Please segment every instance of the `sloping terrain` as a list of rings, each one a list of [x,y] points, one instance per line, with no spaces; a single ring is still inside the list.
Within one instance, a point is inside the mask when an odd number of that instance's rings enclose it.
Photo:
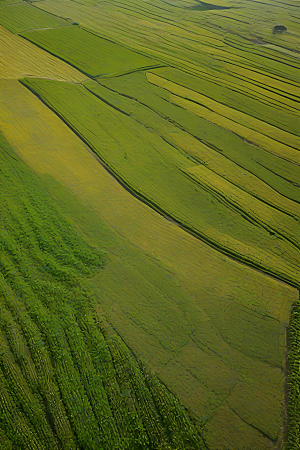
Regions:
[[[1,260],[0,384],[1,428],[4,432],[1,448],[52,449],[66,448],[105,449],[116,448],[120,449],[153,447],[158,448],[204,448],[201,438],[181,405],[160,382],[155,375],[145,373],[142,363],[136,360],[120,338],[105,320],[87,290],[82,287],[82,280],[101,268],[108,261],[104,253],[87,245],[71,223],[63,218],[61,210],[49,195],[41,182],[14,153],[1,136]]]
[[[192,0],[152,1],[46,0],[23,4],[0,0],[0,45],[1,267],[0,444],[4,449],[161,449],[254,450],[300,448],[299,370],[300,318],[299,313],[300,134],[299,17],[297,2],[216,0],[213,5]],[[272,28],[282,22],[288,31],[276,34]]]

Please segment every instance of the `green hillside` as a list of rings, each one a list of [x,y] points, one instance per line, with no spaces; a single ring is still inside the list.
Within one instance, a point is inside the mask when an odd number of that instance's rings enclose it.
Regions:
[[[192,0],[24,0],[0,0],[0,449],[19,450],[190,450],[300,450],[300,315],[299,311],[300,263],[300,17],[298,0],[214,0],[213,4]]]

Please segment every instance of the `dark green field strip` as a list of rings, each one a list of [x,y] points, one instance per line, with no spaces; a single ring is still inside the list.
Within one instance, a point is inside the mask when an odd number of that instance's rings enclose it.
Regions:
[[[111,106],[135,119],[138,123],[142,123],[148,130],[151,130],[163,138],[166,142],[171,141],[170,133],[180,132],[174,125],[156,114],[151,110],[143,106],[135,101],[120,95],[101,86],[92,81],[83,83],[89,90],[97,95],[101,99]],[[298,223],[293,219],[287,218],[285,214],[277,213],[266,205],[262,207],[257,201],[257,208],[253,210],[244,209],[244,213],[251,217],[251,220],[255,220],[263,226],[267,227],[271,226],[270,233],[272,228],[278,232],[282,237],[286,236],[293,244],[299,247],[300,243],[298,238],[300,232]],[[229,202],[232,208],[235,206],[234,198],[232,198],[224,192],[222,196],[218,195],[219,190],[214,190],[204,184],[201,185],[211,192],[216,194],[221,202]],[[242,212],[238,205],[236,205],[238,210]],[[269,217],[272,217],[271,222],[269,221]],[[200,180],[196,179],[197,183]]]
[[[266,57],[266,50],[257,50],[248,54],[246,49],[240,50],[231,45],[227,45],[221,32],[209,26],[211,22],[216,22],[219,17],[213,13],[203,16],[200,11],[197,18],[186,9],[183,14],[178,14],[173,24],[169,24],[170,13],[165,11],[163,23],[159,17],[150,18],[148,9],[154,6],[147,4],[147,10],[142,14],[137,15],[135,10],[146,7],[138,2],[128,3],[118,2],[113,4],[107,3],[98,9],[94,8],[92,12],[82,5],[75,5],[67,1],[63,1],[61,7],[56,4],[58,3],[54,1],[45,6],[51,11],[61,12],[64,17],[68,11],[72,11],[73,17],[77,17],[81,24],[96,32],[117,42],[127,42],[132,49],[144,48],[145,54],[158,55],[159,59],[174,66],[184,68],[184,62],[187,70],[193,66],[193,71],[197,65],[203,76],[208,74],[208,68],[216,63],[221,68],[225,61],[231,62],[239,67],[243,67],[263,73],[263,66],[265,75],[272,76],[275,71],[285,79],[298,76],[297,71],[288,65],[283,64],[279,54],[276,59],[277,63],[271,58]],[[207,30],[208,38],[206,38],[204,29],[198,25],[203,24]],[[215,51],[211,41],[216,41],[216,48],[219,52]],[[222,72],[222,78],[228,78],[227,72]],[[231,34],[229,28],[225,26],[227,34]],[[257,48],[255,44],[250,43],[250,47]],[[255,84],[254,78],[247,81]],[[219,39],[212,39],[212,33]],[[294,71],[294,75],[289,75],[290,70]],[[252,59],[257,59],[256,65]],[[220,21],[227,19],[220,17]],[[189,32],[187,37],[186,33],[187,28]],[[234,66],[230,69],[235,72]],[[264,88],[268,87],[266,82]],[[209,20],[208,25],[205,20]],[[109,26],[110,30],[105,29]]]
[[[71,24],[65,20],[43,11],[25,2],[24,2],[2,8],[0,16],[0,25],[6,28],[13,33],[18,33],[30,30],[42,28],[51,28],[68,26]]]
[[[300,65],[300,61],[296,54],[295,54],[294,58],[291,53],[282,53],[275,49],[267,47],[263,44],[259,45],[253,43],[246,39],[236,35],[229,35],[227,34],[224,40],[229,45],[242,51],[241,55],[245,52],[249,53],[248,57],[249,61],[257,59],[259,67],[261,68],[264,66],[263,61],[268,60],[272,60],[272,67],[277,66],[275,71],[270,70],[270,73],[278,73],[282,76],[288,78],[287,82],[292,82],[293,78],[299,82],[299,77],[295,74],[289,73],[289,69],[285,67],[282,71],[278,70],[278,62],[298,69],[299,71]],[[261,56],[261,60],[256,58],[256,56]]]
[[[140,35],[146,30],[150,39],[148,43],[149,49],[154,50],[154,46],[157,42],[157,34],[162,39],[160,44],[168,44],[169,50],[173,50],[173,55],[186,51],[185,59],[192,53],[194,57],[201,54],[201,58],[196,62],[203,67],[204,61],[208,63],[207,56],[211,59],[211,53],[216,49],[219,51],[213,56],[221,63],[226,61],[235,64],[240,67],[243,67],[260,72],[264,70],[270,75],[275,74],[283,76],[285,78],[299,80],[297,69],[294,66],[298,64],[298,60],[293,59],[286,61],[287,55],[283,58],[277,51],[273,56],[269,57],[268,50],[259,47],[251,42],[239,39],[246,44],[240,48],[227,41],[222,35],[215,34],[216,39],[211,38],[212,33],[208,26],[209,34],[209,39],[203,39],[203,30],[198,28],[199,22],[187,10],[181,15],[173,11],[173,15],[168,11],[161,10],[157,15],[151,15],[151,11],[156,7],[152,4],[139,4],[135,2],[124,3],[119,1],[114,4],[114,11],[109,10],[111,14],[121,12],[125,14],[133,20],[136,18],[138,22],[138,30]],[[168,26],[172,26],[171,37],[163,27],[158,28],[157,24]],[[187,29],[192,24],[192,28],[189,32],[188,38],[180,31]],[[119,27],[126,27],[126,20],[125,23],[115,24]],[[134,35],[137,30],[130,30],[129,34]],[[233,35],[233,39],[238,40],[237,36]],[[194,22],[198,27],[193,26]],[[219,45],[221,40],[223,45]],[[117,32],[115,37],[118,39]],[[201,21],[201,13],[199,18]],[[89,27],[93,28],[89,23]]]
[[[79,136],[91,147],[117,178],[144,201],[162,213],[170,216],[183,226],[222,251],[227,252],[239,259],[250,263],[285,279],[290,279],[294,283],[298,283],[296,274],[299,261],[299,254],[296,248],[279,239],[274,240],[267,231],[254,225],[236,212],[226,207],[182,172],[196,165],[160,138],[126,115],[112,108],[97,98],[81,86],[43,80],[27,80],[22,81],[38,95],[65,120]]]
[[[32,42],[75,67],[88,76],[96,77],[101,76],[116,75],[141,69],[150,67],[161,66],[159,62],[123,47],[108,40],[97,36],[76,26],[67,27],[29,32],[21,35]]]
[[[288,415],[289,419],[288,426],[288,441],[291,449],[296,449],[300,447],[300,388],[299,390],[300,382],[300,300],[294,307],[290,322],[288,341],[289,349],[289,358],[288,360],[290,368],[290,372],[288,382],[289,393],[288,410]]]
[[[246,95],[237,91],[234,85],[231,89],[225,86],[220,85],[211,81],[196,77],[174,68],[165,68],[157,69],[153,72],[161,76],[182,86],[189,88],[225,105],[264,121],[283,130],[287,131],[296,135],[300,135],[299,128],[299,117],[297,114],[284,110],[278,106],[271,106],[259,100]]]
[[[205,449],[198,430],[183,410],[186,428],[182,427],[182,420],[174,417],[172,411],[182,407],[175,397],[166,392],[164,412],[173,419],[165,423],[159,407],[154,402],[155,392],[146,384],[145,375],[139,368],[133,356],[115,333],[112,337],[113,344],[102,335],[108,325],[98,324],[91,292],[81,286],[82,281],[104,265],[106,257],[99,249],[88,246],[75,229],[72,222],[64,218],[61,211],[37,177],[14,154],[1,136],[1,189],[0,307],[0,437],[6,444],[0,448],[39,450],[54,449],[78,450],[162,448],[187,449]],[[149,429],[149,423],[153,423],[153,430]]]
[[[173,104],[168,99],[167,92],[163,89],[152,85],[148,82],[144,73],[138,73],[108,80],[97,80],[103,85],[123,95],[138,101],[138,102],[154,111],[162,117],[170,121],[180,128],[194,136],[202,142],[219,152],[268,184],[283,195],[300,203],[300,191],[297,187],[285,180],[285,176],[292,177],[291,180],[298,180],[300,175],[300,167],[273,155],[247,142],[232,132],[228,131]]]

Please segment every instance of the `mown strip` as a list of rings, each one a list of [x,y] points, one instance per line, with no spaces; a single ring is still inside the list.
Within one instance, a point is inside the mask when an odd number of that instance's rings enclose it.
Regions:
[[[207,146],[183,130],[177,127],[168,120],[136,101],[104,87],[91,81],[86,81],[84,86],[114,108],[128,115],[136,121],[143,124],[147,129],[152,131],[161,136],[163,140],[192,158],[192,161],[203,164],[211,170],[260,200],[293,217],[300,217],[300,205],[281,195],[260,179],[236,164],[224,156],[219,152]]]
[[[291,134],[285,133],[275,127],[271,127],[264,123],[251,119],[239,112],[237,113],[233,110],[210,100],[208,98],[166,80],[151,73],[147,73],[147,78],[149,82],[165,89],[172,94],[170,96],[170,101],[198,115],[235,133],[259,147],[271,153],[300,165],[300,160],[299,152],[300,148],[300,140]]]
[[[104,80],[98,80],[102,85],[119,93],[135,100],[154,111],[162,117],[172,122],[173,124],[192,135],[206,145],[217,151],[225,156],[229,159],[256,176],[283,195],[291,199],[300,203],[300,192],[294,180],[298,180],[300,175],[300,166],[284,160],[261,149],[234,133],[219,126],[176,105],[170,100],[170,96],[167,91],[148,82],[145,73],[136,73],[117,78]]]

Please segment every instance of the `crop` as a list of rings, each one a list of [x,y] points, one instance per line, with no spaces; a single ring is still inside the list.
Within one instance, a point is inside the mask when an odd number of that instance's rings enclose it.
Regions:
[[[30,32],[21,34],[22,36],[60,58],[78,69],[86,75],[94,77],[99,76],[110,76],[161,65],[157,61],[138,53],[132,51],[115,43],[97,36],[76,26],[71,27],[63,27],[50,30],[43,30]]]
[[[15,5],[9,5],[1,10],[0,20],[0,24],[11,32],[16,33],[34,29],[58,27],[61,26],[66,26],[70,25],[67,21],[34,7],[27,3],[19,3]]]
[[[85,76],[71,67],[51,55],[46,53],[29,42],[16,35],[12,34],[0,25],[0,81],[3,82],[3,79],[17,79],[27,74],[28,75],[56,79],[74,81],[83,81]]]
[[[105,264],[104,256],[98,249],[89,247],[69,222],[64,219],[60,210],[53,200],[47,195],[39,179],[16,156],[1,136],[1,171],[2,200],[1,204],[0,305],[1,310],[0,331],[0,422],[7,448],[10,443],[19,448],[37,449],[64,448],[69,449],[124,448],[178,448],[185,435],[179,428],[180,422],[164,423],[160,411],[154,407],[151,388],[147,386],[135,360],[114,331],[109,339],[105,331],[109,325],[95,313],[95,307],[86,290],[81,285],[81,281]],[[188,428],[195,434],[194,443],[187,448],[203,448],[203,442],[191,419],[187,419]],[[159,432],[154,440],[147,424],[154,422]],[[168,410],[179,402],[168,392]],[[128,392],[121,373],[130,375],[130,388]],[[181,436],[180,440],[167,433],[171,426]]]
[[[33,90],[72,127],[96,153],[118,179],[124,183],[137,195],[157,210],[170,216],[183,226],[219,249],[234,255],[239,259],[249,261],[256,266],[264,265],[272,273],[282,272],[284,279],[292,279],[297,284],[297,275],[298,255],[297,250],[280,240],[275,243],[269,233],[259,228],[219,202],[215,205],[215,199],[209,192],[196,184],[182,172],[196,165],[172,147],[126,115],[108,105],[80,86],[48,81],[27,79],[23,82]],[[115,123],[114,128],[108,132],[109,123]],[[284,253],[286,261],[280,258]],[[98,86],[95,82],[95,94]],[[98,117],[103,118],[99,124]],[[164,106],[166,102],[158,102]],[[154,103],[154,98],[150,97]]]
[[[0,448],[6,450],[111,450],[185,450],[298,449],[300,433],[299,388],[299,304],[300,137],[299,17],[297,1],[216,0],[210,6],[191,0],[151,1],[47,0],[0,0]],[[280,22],[287,29],[281,34],[272,32]]]

